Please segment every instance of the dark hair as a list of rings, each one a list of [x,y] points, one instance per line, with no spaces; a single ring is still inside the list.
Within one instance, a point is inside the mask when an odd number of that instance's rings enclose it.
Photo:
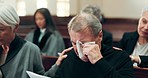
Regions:
[[[49,28],[51,32],[55,30],[56,30],[56,26],[49,11],[47,8],[40,8],[39,10],[38,8],[34,14],[34,22],[35,20],[35,16],[38,11],[40,13],[44,16],[46,24],[46,28]],[[36,25],[36,21],[35,24],[37,27],[38,29],[37,23]]]

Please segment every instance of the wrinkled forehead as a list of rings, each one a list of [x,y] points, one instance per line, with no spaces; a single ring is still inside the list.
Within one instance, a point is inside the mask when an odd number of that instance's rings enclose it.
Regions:
[[[85,29],[85,30],[77,32],[72,30],[69,31],[69,36],[70,34],[71,41],[76,42],[78,40],[83,42],[91,40],[94,38],[93,34],[87,29]]]
[[[5,27],[7,25],[5,25],[1,23],[0,22],[0,27]]]
[[[0,29],[10,28],[13,29],[13,27],[4,25],[1,23],[0,24]]]

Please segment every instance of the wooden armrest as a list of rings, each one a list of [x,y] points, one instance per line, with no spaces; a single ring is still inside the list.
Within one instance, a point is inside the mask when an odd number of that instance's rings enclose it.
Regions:
[[[134,66],[134,70],[135,78],[148,78],[148,68],[142,68]]]

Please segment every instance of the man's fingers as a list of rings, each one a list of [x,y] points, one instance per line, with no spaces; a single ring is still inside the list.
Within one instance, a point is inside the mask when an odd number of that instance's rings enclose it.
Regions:
[[[68,56],[66,55],[62,55],[60,58],[60,60],[62,60],[66,58]]]
[[[9,50],[9,46],[6,45],[2,45],[2,47],[6,54]]]
[[[67,52],[71,50],[72,50],[73,47],[70,47],[70,48],[63,50],[61,54],[60,52],[60,55],[63,55]]]
[[[62,60],[66,58],[68,56],[66,55],[60,55],[57,61],[56,62],[57,65],[60,65]]]
[[[63,59],[67,57],[67,55],[63,55],[62,57]]]

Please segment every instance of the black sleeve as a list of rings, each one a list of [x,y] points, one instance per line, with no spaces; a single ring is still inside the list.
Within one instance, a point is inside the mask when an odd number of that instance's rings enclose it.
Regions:
[[[113,66],[104,59],[103,58],[96,63],[92,68],[92,71],[95,72],[96,77],[105,78],[134,78],[133,70],[133,66],[132,62],[128,56],[124,57],[127,59],[121,60],[122,61],[122,65],[121,63],[116,69],[116,66]]]
[[[141,67],[148,67],[148,56],[140,56],[141,62],[138,66]]]

